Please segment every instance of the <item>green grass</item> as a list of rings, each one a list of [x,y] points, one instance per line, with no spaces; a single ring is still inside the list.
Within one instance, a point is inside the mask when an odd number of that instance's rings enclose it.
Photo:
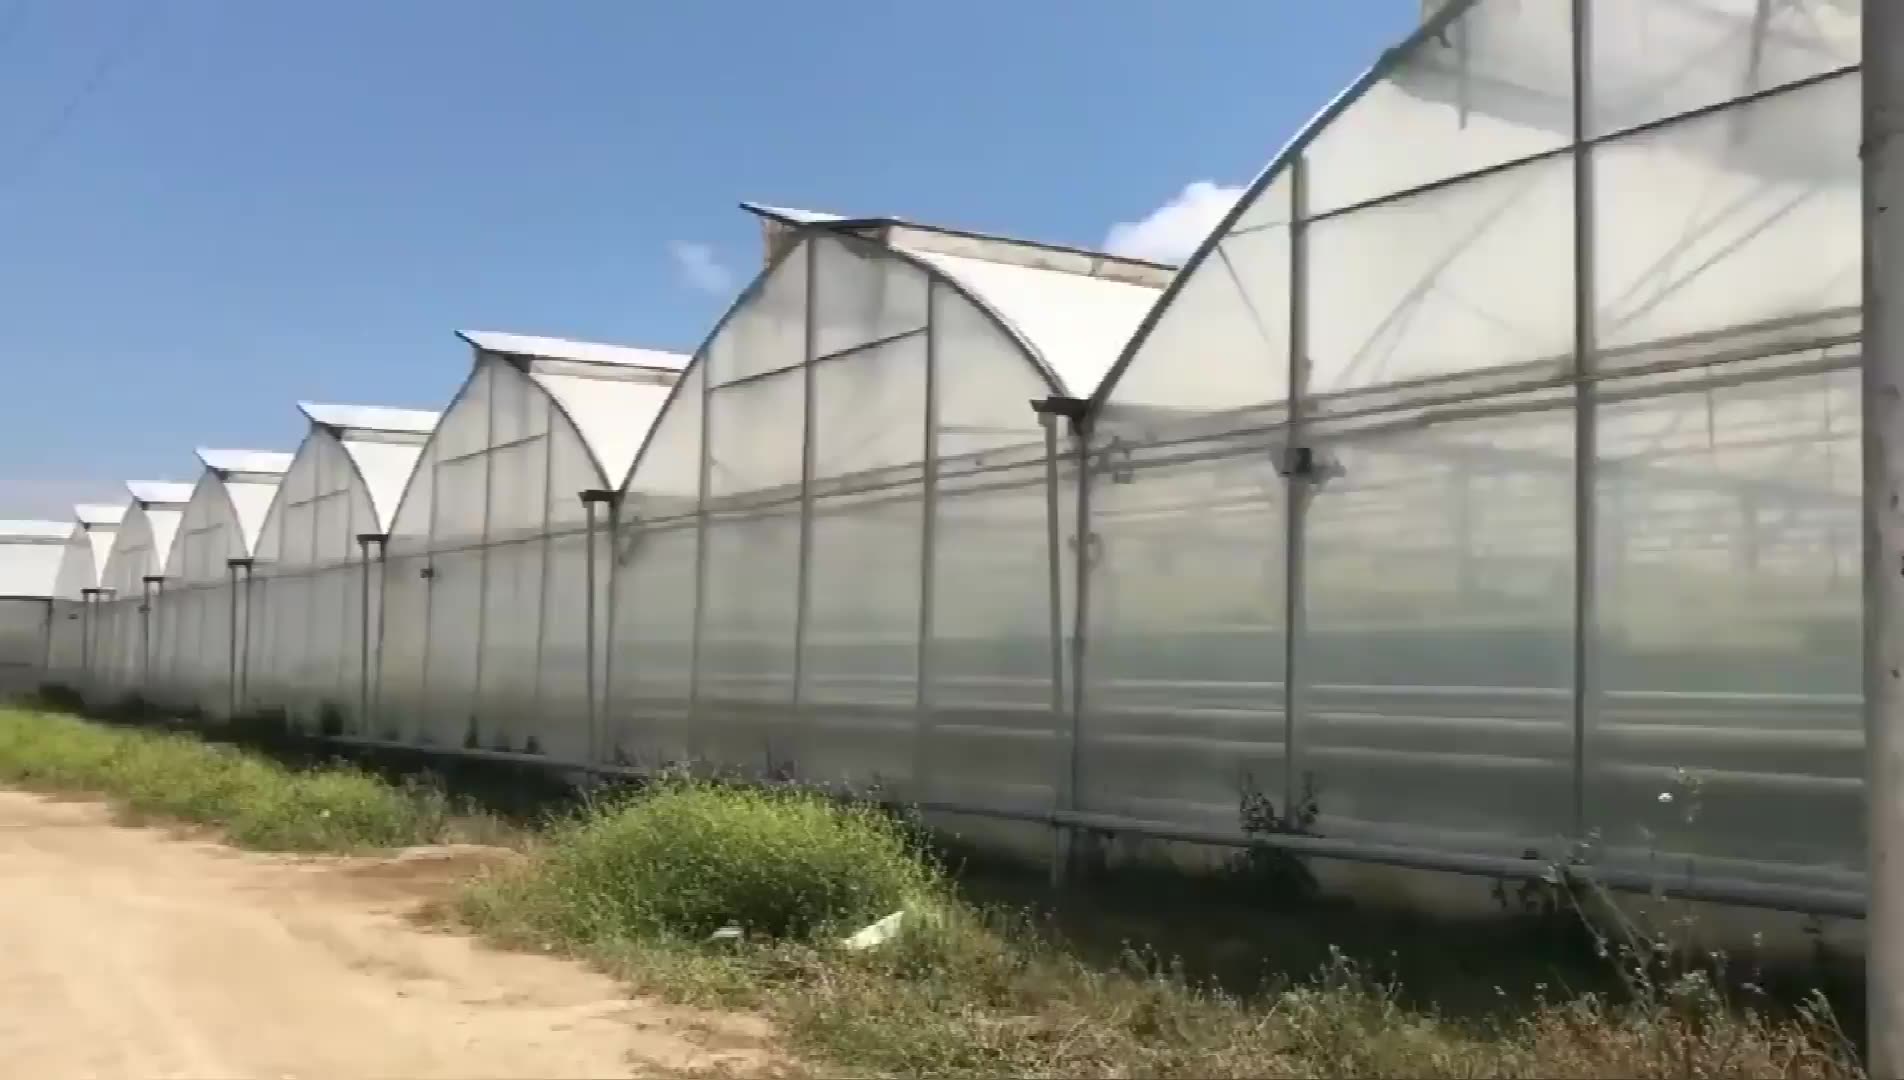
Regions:
[[[695,1004],[759,1010],[773,1020],[809,1070],[818,1075],[1263,1077],[1860,1077],[1854,1051],[1820,1003],[1776,1009],[1766,997],[1741,996],[1697,966],[1626,965],[1612,992],[1502,997],[1495,1011],[1448,1013],[1331,947],[1313,969],[1290,978],[1287,965],[1254,984],[1210,981],[1140,947],[1086,948],[1052,922],[978,901],[892,817],[804,793],[670,782],[588,804],[523,840],[527,857],[469,883],[455,912],[466,925],[500,943],[580,956],[644,991]],[[352,850],[439,840],[456,827],[446,795],[343,765],[285,766],[254,751],[50,713],[0,709],[0,782],[21,788],[102,794],[141,814],[219,826],[239,845],[282,850]],[[877,949],[846,949],[841,935],[896,909],[909,912],[903,933]],[[1296,955],[1312,948],[1297,916],[1257,916]],[[1614,949],[1614,964],[1653,954],[1651,942],[1630,939]],[[1190,897],[1176,897],[1172,909],[1182,923],[1200,919]],[[1334,941],[1344,923],[1312,922],[1306,933]],[[744,931],[738,940],[708,938],[729,924]]]
[[[451,825],[450,804],[442,794],[417,785],[406,789],[341,763],[296,770],[237,747],[210,744],[189,735],[107,725],[56,713],[0,708],[0,782],[31,790],[92,793],[105,796],[137,815],[219,827],[236,846],[279,851],[350,851],[430,842],[443,838]]]
[[[1032,917],[972,902],[886,817],[809,795],[666,784],[655,794],[596,805],[551,832],[528,860],[471,886],[461,910],[472,926],[505,942],[586,957],[644,990],[695,1004],[757,1008],[771,1016],[818,1073],[830,1075],[1255,1077],[1260,1076],[1625,1076],[1642,1077],[1857,1076],[1854,1054],[1822,1006],[1810,1005],[1779,1018],[1730,998],[1718,982],[1695,969],[1628,980],[1622,994],[1546,998],[1481,1019],[1458,1020],[1405,1002],[1399,987],[1375,980],[1339,952],[1308,977],[1235,992],[1192,978],[1174,964],[1129,948],[1117,962],[1090,961]],[[910,912],[906,931],[884,947],[859,952],[842,947],[840,932],[897,908]],[[706,940],[709,929],[733,922],[746,932],[740,942]]]

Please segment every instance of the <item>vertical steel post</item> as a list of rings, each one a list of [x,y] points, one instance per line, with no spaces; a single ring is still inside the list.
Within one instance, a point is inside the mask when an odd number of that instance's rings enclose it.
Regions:
[[[619,611],[620,562],[618,553],[622,530],[622,508],[625,492],[617,490],[608,504],[608,522],[606,536],[607,579],[604,586],[606,599],[602,637],[601,706],[604,715],[614,705],[613,689],[616,677],[616,640]]]
[[[1879,1079],[1904,1075],[1904,791],[1904,571],[1904,387],[1904,286],[1904,164],[1904,145],[1896,138],[1904,112],[1904,4],[1874,0],[1863,5],[1862,57],[1863,327],[1862,363],[1864,542],[1867,859],[1867,929],[1868,1075]]]
[[[228,630],[227,634],[228,656],[226,721],[234,720],[238,714],[239,684],[239,572],[240,560],[228,558]]]
[[[1060,422],[1067,419],[1080,428],[1087,402],[1079,399],[1055,396],[1031,403],[1044,430],[1048,566],[1049,640],[1051,660],[1051,702],[1054,736],[1061,740],[1065,757],[1064,773],[1055,781],[1055,809],[1061,812],[1075,810],[1080,767],[1079,742],[1082,702],[1081,695],[1083,622],[1082,592],[1088,561],[1086,497],[1089,446],[1079,437],[1079,500],[1077,530],[1077,586],[1079,595],[1075,613],[1074,639],[1067,676],[1060,480],[1058,464]],[[1070,828],[1060,824],[1055,828],[1052,883],[1061,885],[1068,872],[1072,849]]]
[[[90,688],[92,681],[92,633],[93,613],[97,591],[92,588],[81,589],[81,627],[80,686],[73,688],[83,693]]]
[[[930,766],[936,723],[932,693],[936,591],[939,461],[938,435],[940,426],[939,361],[934,312],[942,286],[929,282],[927,288],[923,441],[922,520],[919,596],[915,669],[914,758],[911,786],[921,800],[930,796]]]
[[[1596,430],[1597,409],[1593,371],[1596,345],[1595,242],[1595,204],[1591,151],[1587,143],[1592,90],[1590,78],[1591,53],[1589,0],[1573,0],[1571,13],[1573,234],[1574,316],[1574,437],[1573,488],[1574,510],[1571,723],[1571,832],[1576,845],[1586,844],[1590,835],[1588,788],[1588,733],[1597,707],[1596,584],[1597,579]]]
[[[817,443],[816,374],[815,369],[818,323],[815,304],[818,287],[818,239],[808,240],[805,252],[806,272],[803,380],[803,420],[795,613],[792,700],[793,728],[797,736],[805,734],[807,723],[805,712],[807,669],[806,654],[810,623],[812,542],[814,504],[813,493]],[[769,738],[769,769],[779,764],[772,760],[772,742]]]
[[[713,420],[713,370],[706,353],[696,360],[700,372],[702,401],[696,495],[694,597],[689,655],[689,681],[686,722],[688,753],[691,760],[705,742],[699,738],[698,727],[701,711],[708,558],[709,510],[712,440],[716,430]]]
[[[247,558],[243,563],[243,589],[245,602],[243,606],[242,633],[238,671],[238,705],[240,709],[248,707],[252,622],[250,617],[252,608],[251,599],[255,585],[254,571],[254,560]]]
[[[371,572],[369,548],[374,535],[366,533],[356,535],[360,559],[360,605],[358,635],[359,653],[359,665],[357,727],[359,731],[372,730],[370,726],[370,658],[371,626],[370,601],[371,591],[370,580]]]
[[[1288,442],[1284,468],[1285,490],[1283,670],[1284,708],[1283,787],[1281,801],[1285,821],[1297,821],[1299,793],[1303,660],[1306,632],[1306,523],[1312,479],[1306,470],[1296,468],[1296,455],[1304,452],[1303,405],[1306,399],[1308,336],[1308,183],[1305,159],[1299,155],[1291,164],[1288,394]]]
[[[375,640],[372,650],[375,666],[375,671],[370,709],[370,716],[366,717],[364,731],[368,733],[379,733],[382,725],[382,662],[384,657],[386,617],[388,596],[387,589],[388,565],[387,561],[388,533],[375,536],[377,551],[377,613],[375,623]],[[375,725],[369,717],[375,717]]]
[[[142,581],[142,601],[139,608],[141,618],[140,695],[149,702],[152,694],[151,679],[152,655],[152,614],[162,578],[158,576],[145,576]]]
[[[612,523],[615,492],[597,489],[581,492],[586,517],[585,552],[586,563],[584,615],[586,623],[585,636],[585,674],[587,681],[587,711],[588,733],[587,764],[594,765],[602,763],[603,736],[596,652],[598,644],[597,617],[597,506],[608,505]],[[611,530],[610,540],[611,552],[614,538]]]

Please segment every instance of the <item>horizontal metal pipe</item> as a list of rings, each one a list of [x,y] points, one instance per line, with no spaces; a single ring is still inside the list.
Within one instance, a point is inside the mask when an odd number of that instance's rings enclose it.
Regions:
[[[873,803],[895,809],[1123,834],[1155,840],[1240,849],[1264,846],[1310,857],[1423,871],[1518,881],[1551,880],[1561,874],[1574,886],[1822,916],[1864,918],[1865,902],[1861,891],[1715,877],[1678,880],[1624,868],[1558,864],[1543,860],[1386,845],[1353,840],[1290,834],[1267,834],[1251,837],[1105,814],[979,806],[956,802],[863,798],[848,792],[831,792],[835,798]],[[538,755],[484,750],[429,748],[388,740],[339,735],[330,742],[426,755],[508,761],[559,770],[638,778],[649,774],[638,767],[560,760]],[[758,786],[787,787],[787,783],[763,782]]]

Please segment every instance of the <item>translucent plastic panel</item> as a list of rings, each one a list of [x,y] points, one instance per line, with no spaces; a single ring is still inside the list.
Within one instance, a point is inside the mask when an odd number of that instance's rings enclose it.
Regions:
[[[815,479],[830,479],[920,463],[925,455],[926,336],[916,335],[815,364],[813,371],[815,400],[814,447]],[[963,376],[955,367],[953,379]]]
[[[708,404],[710,452],[709,479],[711,498],[768,492],[799,484],[802,474],[802,445],[804,425],[805,369],[797,368],[783,373],[714,391]]]
[[[1594,150],[1597,340],[1602,352],[1632,352],[1632,358],[1602,358],[1602,364],[1647,360],[1652,351],[1690,337],[1711,338],[1701,349],[1770,348],[1767,337],[1779,344],[1803,345],[1828,329],[1823,316],[1857,305],[1860,279],[1858,119],[1859,83],[1853,76],[1599,145]]]
[[[548,470],[549,438],[536,438],[498,447],[489,453],[488,527],[483,534],[492,540],[503,540],[540,532],[545,524],[546,501],[549,497]]]
[[[548,429],[549,398],[546,393],[526,375],[512,365],[497,364],[492,372],[489,444],[503,446],[544,435]]]
[[[1016,340],[1000,329],[996,322],[955,290],[936,283],[932,289],[934,346],[939,372],[937,395],[939,455],[948,460],[1002,446],[1018,446],[1042,440],[1041,430],[1029,402],[1046,397],[1053,391]]]
[[[492,381],[499,369],[507,369],[506,362],[484,358],[477,365],[456,399],[444,415],[433,435],[432,450],[438,459],[452,459],[479,451],[491,443],[489,430]]]
[[[1237,832],[1239,807],[1245,794],[1261,794],[1283,808],[1285,545],[1285,484],[1270,448],[1261,441],[1213,441],[1155,448],[1132,446],[1106,438],[1092,477],[1090,636],[1078,799],[1083,809]]]
[[[547,444],[549,459],[544,494],[547,503],[546,518],[539,527],[548,531],[567,531],[585,529],[588,519],[588,509],[579,496],[583,491],[600,490],[620,481],[622,477],[604,478],[583,440],[567,422],[559,420],[552,428]],[[596,513],[606,522],[606,506],[597,506]]]
[[[1516,856],[1529,849],[1558,856],[1572,827],[1571,739],[1573,496],[1573,423],[1570,411],[1558,410],[1327,440],[1321,450],[1335,475],[1309,500],[1306,524],[1306,619],[1296,763],[1319,808],[1318,829],[1325,835]]]
[[[1246,235],[1263,229],[1288,226],[1293,217],[1293,183],[1289,166],[1285,164],[1263,189],[1254,198],[1248,198],[1247,204],[1230,227],[1226,235],[1235,236]]]
[[[1598,2],[1587,5],[1590,21],[1590,132],[1603,134],[1737,98],[1859,63],[1862,0],[1697,0],[1693,2],[1649,3]]]
[[[1285,175],[1271,184],[1240,220],[1237,230],[1178,282],[1177,289],[1109,394],[1113,407],[1201,413],[1239,409],[1287,399],[1290,361],[1289,327],[1290,297],[1289,183]]]
[[[712,385],[717,387],[733,381],[797,365],[806,360],[807,283],[808,249],[802,245],[778,263],[756,290],[744,298],[708,346],[706,360]]]
[[[484,604],[483,555],[479,550],[436,555],[429,561],[427,652],[422,701],[417,702],[421,725],[413,730],[419,742],[442,748],[462,747],[477,722],[477,666],[482,644]]]
[[[605,712],[605,752],[613,762],[651,767],[687,762],[690,750],[687,716],[691,685],[694,622],[697,527],[691,518],[662,527],[628,527],[614,543],[614,631],[606,662],[610,684]]]
[[[922,494],[917,484],[868,494],[816,500],[812,525],[811,588],[801,700],[817,703],[876,703],[912,706],[916,700],[923,513]]]
[[[489,454],[479,454],[440,463],[435,467],[435,520],[429,538],[436,545],[476,542],[484,536],[487,512]]]
[[[700,691],[703,698],[787,702],[792,700],[799,555],[799,523],[794,511],[760,515],[715,515],[706,526],[705,606],[701,655]]]
[[[374,730],[378,737],[416,741],[424,719],[424,688],[428,650],[429,604],[429,580],[422,575],[428,561],[422,557],[390,559],[384,564],[382,624],[377,630],[380,646],[376,653],[379,687]]]
[[[1611,858],[1644,866],[1664,858],[1673,871],[1735,877],[1784,878],[1855,872],[1864,864],[1861,783],[1865,767],[1859,702],[1861,641],[1860,411],[1857,372],[1851,371],[1656,396],[1664,387],[1609,383],[1599,414],[1601,457],[1596,488],[1600,683],[1588,755],[1594,783],[1589,813]]]
[[[1049,809],[1060,765],[1052,700],[1051,606],[1043,463],[1035,462],[1020,467],[945,478],[941,483],[937,512],[934,597],[927,715],[923,717],[914,785],[926,797],[1004,807]]]
[[[627,513],[664,518],[691,511],[699,495],[702,428],[704,367],[697,364],[686,374],[661,415],[629,479]]]
[[[542,632],[537,668],[536,709],[524,718],[524,732],[535,739],[539,751],[561,761],[589,761],[591,752],[588,683],[588,576],[587,535],[579,532],[569,532],[546,540],[546,574],[540,593]],[[595,645],[599,650],[606,627],[606,591],[597,594]],[[605,553],[598,551],[598,589],[606,587]],[[604,549],[609,541],[605,527],[597,538]]]
[[[1321,214],[1564,146],[1571,138],[1571,3],[1481,0],[1439,33],[1421,40],[1399,57],[1385,75],[1320,132],[1305,151],[1309,179],[1307,212]]]
[[[475,740],[486,749],[519,751],[525,748],[525,740],[535,723],[544,575],[543,542],[534,539],[491,546],[483,552],[482,656]]]
[[[1571,164],[1557,157],[1314,224],[1308,233],[1309,389],[1314,394],[1331,394],[1476,371],[1544,362],[1557,367],[1569,362],[1573,337]]]
[[[436,463],[438,459],[433,449],[421,455],[405,489],[391,526],[388,542],[391,552],[406,552],[426,548],[435,514]]]
[[[895,258],[884,247],[869,243],[850,243],[827,237],[806,241],[814,246],[819,269],[813,293],[815,356],[825,356],[923,328],[926,322],[927,280],[923,272]]]

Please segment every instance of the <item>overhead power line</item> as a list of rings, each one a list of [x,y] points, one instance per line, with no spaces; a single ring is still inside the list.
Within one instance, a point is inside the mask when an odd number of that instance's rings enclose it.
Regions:
[[[103,86],[117,68],[133,55],[137,47],[156,25],[162,5],[158,0],[136,0],[134,13],[117,39],[103,51],[83,81],[65,102],[11,160],[0,160],[0,189],[10,185],[25,177],[65,134],[84,106]]]

